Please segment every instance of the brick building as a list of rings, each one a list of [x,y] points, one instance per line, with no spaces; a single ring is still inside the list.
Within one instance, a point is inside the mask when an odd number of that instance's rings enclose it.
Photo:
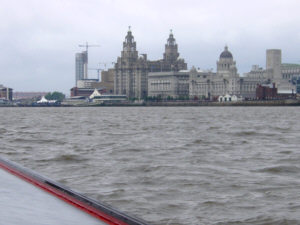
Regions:
[[[258,85],[256,89],[256,98],[260,100],[264,100],[277,98],[277,88],[275,87],[275,83],[271,84],[265,85],[267,84]]]
[[[71,97],[79,96],[88,97],[94,92],[95,88],[82,88],[74,87],[70,89],[71,93]],[[98,92],[102,94],[107,92],[105,91],[107,90],[100,88],[98,89],[96,88]]]

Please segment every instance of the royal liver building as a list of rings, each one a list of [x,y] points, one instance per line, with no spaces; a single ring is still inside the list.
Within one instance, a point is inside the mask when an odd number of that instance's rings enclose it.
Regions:
[[[115,94],[127,95],[128,98],[144,98],[147,94],[147,73],[148,71],[146,54],[142,57],[138,57],[138,52],[136,49],[136,43],[133,36],[131,31],[129,30],[126,37],[123,43],[123,50],[121,53],[121,57],[118,57],[117,62],[115,65],[114,88]]]
[[[127,95],[128,98],[134,98],[141,99],[147,97],[148,93],[148,73],[150,72],[173,71],[177,71],[187,69],[187,65],[184,60],[179,58],[178,47],[171,31],[169,37],[165,46],[165,52],[163,55],[163,59],[154,61],[147,60],[147,56],[148,55],[144,54],[140,57],[138,56],[138,52],[136,48],[136,43],[132,34],[131,30],[129,29],[123,43],[123,50],[121,53],[121,57],[118,57],[117,62],[114,69],[114,90],[115,94]]]

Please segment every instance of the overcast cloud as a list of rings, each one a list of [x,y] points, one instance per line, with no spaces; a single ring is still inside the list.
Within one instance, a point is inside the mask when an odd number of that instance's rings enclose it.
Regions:
[[[204,69],[216,68],[216,62],[226,43],[237,62],[239,74],[249,71],[254,63],[265,67],[265,51],[269,48],[281,48],[283,55],[283,62],[300,63],[300,17],[299,13],[300,5],[300,0],[254,0],[250,1],[232,0],[187,0],[183,1],[135,0],[9,0],[0,0],[0,42],[1,46],[0,59],[0,83],[13,88],[16,91],[53,91],[57,90],[69,94],[69,89],[75,85],[75,63],[74,54],[84,49],[77,47],[87,41],[91,44],[100,44],[100,48],[90,48],[89,55],[89,68],[99,67],[99,63],[107,63],[109,68],[120,54],[123,40],[130,24],[137,44],[137,48],[140,54],[147,53],[149,59],[161,59],[170,28],[172,29],[179,46],[180,57],[185,59],[189,67],[194,66]],[[90,77],[96,77],[96,71],[90,71]]]

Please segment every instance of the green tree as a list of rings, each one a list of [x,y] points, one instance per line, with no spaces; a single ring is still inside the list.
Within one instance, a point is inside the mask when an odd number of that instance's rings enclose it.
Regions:
[[[65,97],[65,95],[63,93],[55,91],[56,92],[50,92],[44,97],[48,100],[53,100],[62,101]]]
[[[173,97],[172,96],[168,96],[167,99],[169,101],[173,100]]]

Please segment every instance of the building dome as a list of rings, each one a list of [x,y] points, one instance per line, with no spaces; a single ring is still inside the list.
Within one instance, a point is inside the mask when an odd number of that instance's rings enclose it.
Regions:
[[[220,58],[233,58],[232,54],[229,50],[228,52],[228,48],[226,45],[224,51],[220,54]]]

